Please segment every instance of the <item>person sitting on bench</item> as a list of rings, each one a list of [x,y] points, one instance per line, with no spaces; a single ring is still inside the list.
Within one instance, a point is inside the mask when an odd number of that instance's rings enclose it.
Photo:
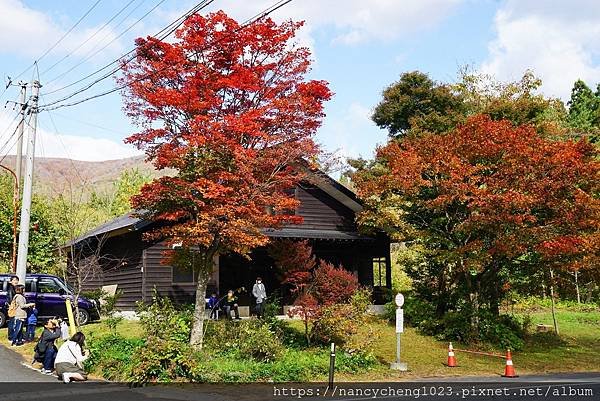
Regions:
[[[224,308],[228,319],[232,319],[231,314],[231,310],[233,310],[235,314],[235,318],[236,320],[240,320],[238,305],[237,300],[238,302],[238,297],[234,295],[234,291],[233,290],[229,290],[225,299],[225,306]]]

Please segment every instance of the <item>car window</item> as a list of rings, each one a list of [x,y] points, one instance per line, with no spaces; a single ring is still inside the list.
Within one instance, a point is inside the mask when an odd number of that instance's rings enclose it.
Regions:
[[[37,288],[37,292],[40,293],[59,293],[62,288],[54,279],[48,278],[40,278],[38,279]]]
[[[25,292],[31,292],[32,290],[32,285],[33,279],[31,278],[26,278],[25,288]]]

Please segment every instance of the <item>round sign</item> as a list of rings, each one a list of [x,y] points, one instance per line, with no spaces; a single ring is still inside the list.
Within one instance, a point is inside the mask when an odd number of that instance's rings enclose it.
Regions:
[[[398,293],[395,297],[395,302],[398,307],[402,307],[402,306],[404,303],[404,296],[400,293]]]

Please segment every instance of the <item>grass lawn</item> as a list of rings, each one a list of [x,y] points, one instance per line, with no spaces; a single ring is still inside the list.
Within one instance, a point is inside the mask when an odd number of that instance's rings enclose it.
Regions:
[[[395,337],[394,326],[378,319],[373,319],[372,328],[378,336],[376,340],[374,354],[380,363],[370,370],[357,374],[336,374],[336,380],[345,381],[380,381],[409,380],[421,377],[499,375],[504,372],[505,359],[476,355],[457,351],[456,355],[459,368],[446,368],[448,344],[420,334],[414,328],[406,327],[402,337],[402,361],[408,363],[409,372],[390,371],[389,363],[395,359]],[[600,371],[600,311],[578,312],[562,310],[557,312],[561,335],[560,339],[548,333],[531,333],[522,351],[513,353],[513,360],[516,371],[519,375],[554,372]],[[133,338],[142,336],[141,327],[137,322],[124,321],[118,325],[118,332],[125,337]],[[83,332],[89,337],[100,337],[110,332],[104,323],[94,323],[82,327]],[[537,323],[552,324],[552,317],[549,311],[537,310],[529,314],[534,331]],[[12,348],[23,355],[26,361],[31,361],[34,344],[28,344],[24,346]],[[0,344],[9,346],[5,328],[0,331]],[[302,332],[301,321],[292,321],[291,326]],[[467,348],[460,344],[453,344],[455,348]],[[487,350],[504,354],[505,350]],[[326,377],[315,377],[314,380],[326,380]],[[476,346],[470,345],[467,349],[476,350]],[[37,335],[41,333],[40,327]]]
[[[600,371],[600,311],[586,312],[563,311],[557,311],[557,316],[561,335],[560,340],[549,333],[530,333],[521,352],[512,352],[514,366],[518,374],[529,374],[555,372]],[[349,380],[390,380],[421,377],[481,375],[498,375],[504,373],[505,359],[495,358],[456,351],[458,368],[446,368],[448,343],[437,341],[431,337],[419,334],[415,329],[408,327],[402,335],[402,361],[408,363],[409,372],[389,371],[388,364],[395,359],[395,333],[392,325],[379,322],[376,332],[381,333],[374,352],[381,364],[369,372],[342,378]],[[530,314],[534,330],[537,323],[552,324],[552,314],[548,311],[537,311]],[[472,350],[479,350],[475,347],[454,343],[454,348],[464,348]],[[484,350],[504,354],[506,350]]]
[[[26,363],[31,363],[34,354],[34,350],[36,342],[27,343],[19,347],[11,347],[11,345],[7,338],[7,328],[5,327],[0,330],[0,345],[2,345],[17,352],[22,355]],[[142,331],[138,322],[130,321],[124,321],[118,324],[118,330],[121,335],[128,338],[141,337]],[[102,322],[94,322],[82,327],[81,330],[88,338],[99,337],[109,334],[109,328]],[[43,330],[43,327],[37,327],[36,332],[36,340],[40,336]],[[62,340],[58,339],[55,344],[59,347],[62,343]],[[41,364],[37,363],[32,366],[37,368],[41,368]]]

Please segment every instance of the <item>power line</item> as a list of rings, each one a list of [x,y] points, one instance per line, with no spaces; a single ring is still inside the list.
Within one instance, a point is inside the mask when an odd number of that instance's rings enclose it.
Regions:
[[[9,131],[11,127],[20,115],[20,113],[17,113],[13,118],[11,121],[0,135],[0,139],[1,138],[5,135],[5,133]]]
[[[4,155],[0,160],[0,164],[7,157],[9,153],[16,144],[23,134],[24,133],[20,133],[17,137],[16,140],[11,146],[7,148],[10,142],[14,137],[18,130],[19,126],[18,124],[8,139],[5,143],[0,149],[0,154],[2,154],[5,150],[6,148],[6,152]],[[28,122],[27,125],[29,125]]]
[[[53,110],[65,107],[71,107],[85,102],[91,100],[108,95],[123,89],[130,85],[141,81],[151,77],[171,67],[167,66],[160,70],[143,76],[133,81],[104,92],[70,103],[62,104],[58,104],[79,94],[88,89],[96,82],[81,90],[77,91],[66,97],[42,106],[41,107],[46,110]],[[237,29],[232,33],[236,33],[259,20],[263,18],[282,7],[291,2],[293,0],[281,0],[276,3],[262,12],[247,20]],[[210,44],[211,45],[218,44],[223,38]]]
[[[98,34],[102,31],[115,19],[132,4],[135,0],[131,0],[124,6],[115,14],[104,24],[90,36],[82,42],[74,49],[52,65],[41,73],[42,75],[50,71],[63,61],[69,57],[92,39]]]
[[[155,34],[154,36],[162,40],[163,40],[175,31],[190,16],[203,9],[215,1],[216,0],[204,0],[193,7],[177,19]],[[58,92],[82,82],[105,70],[111,66],[120,62],[127,56],[135,52],[136,48],[135,47],[121,56],[95,71],[87,75],[76,81],[64,86],[45,93],[47,95]],[[104,75],[85,88],[84,90],[89,88],[102,80],[111,76],[121,68],[117,67]],[[129,63],[134,57],[131,57],[125,61],[125,64]]]
[[[158,39],[163,40],[170,35],[177,29],[192,15],[211,4],[215,0],[204,0],[185,13],[166,27],[164,28],[155,35]],[[89,89],[93,86],[106,79],[113,76],[113,74],[120,70],[121,66],[118,66],[107,73],[81,88],[72,93],[50,103],[47,105],[51,105],[59,103],[69,99]],[[136,51],[136,47],[111,63],[99,70],[105,69],[111,65],[120,61],[126,56]],[[59,89],[46,93],[47,94],[53,93],[73,85],[86,79],[87,77],[84,77],[76,82]],[[134,59],[136,55],[132,55],[122,62],[125,66]],[[88,75],[89,77],[95,73]]]
[[[61,136],[56,125],[53,117],[51,111],[46,111],[49,116],[56,135],[56,136],[61,144],[72,166],[72,167],[76,174],[79,178],[81,182],[82,183],[86,182],[85,181],[79,172],[73,161],[73,158],[62,140]]]
[[[38,62],[42,59],[48,54],[70,34],[91,12],[100,2],[102,0],[97,0],[85,13],[66,33],[62,35],[60,39],[56,42],[39,57],[35,61]],[[20,77],[34,67],[34,64],[32,64],[18,75],[15,80],[19,79]]]
[[[106,131],[122,135],[126,135],[126,133],[121,131],[119,131],[93,123],[92,123],[74,118],[54,111],[54,116],[58,116],[68,120],[74,122],[92,127]],[[48,110],[43,110],[46,111]]]
[[[129,26],[117,36],[110,41],[102,47],[91,54],[87,56],[82,60],[70,68],[59,75],[50,80],[45,83],[49,84],[63,77],[78,67],[86,62],[106,48],[111,44],[115,42],[144,19],[158,7],[167,0],[160,0],[157,4],[142,16]],[[125,18],[129,17],[142,3],[141,3],[131,11]]]

